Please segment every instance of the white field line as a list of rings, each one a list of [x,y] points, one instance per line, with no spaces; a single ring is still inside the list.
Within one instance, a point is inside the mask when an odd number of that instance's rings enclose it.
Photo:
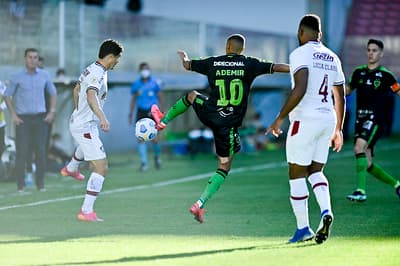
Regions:
[[[206,173],[190,176],[155,183],[146,185],[142,185],[130,187],[120,188],[101,192],[102,195],[107,194],[111,194],[139,190],[169,186],[170,185],[189,182],[208,178],[216,172],[209,172]],[[78,199],[82,199],[85,195],[77,195],[75,196],[63,197],[28,203],[22,204],[18,204],[0,207],[0,211],[17,208],[37,206],[47,204]],[[277,162],[258,165],[235,168],[230,171],[230,175],[231,174],[239,173],[249,171],[256,171],[274,168],[279,167],[286,167],[287,163],[285,161]],[[347,157],[354,156],[352,151],[348,151],[340,153],[336,156],[331,156],[331,160]],[[400,148],[400,144],[396,144],[384,147],[382,147],[378,150],[390,150]]]

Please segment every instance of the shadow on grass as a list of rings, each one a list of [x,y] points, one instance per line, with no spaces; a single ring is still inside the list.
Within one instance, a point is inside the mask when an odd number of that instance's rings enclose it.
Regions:
[[[88,265],[124,263],[131,262],[142,261],[146,261],[161,260],[170,259],[189,258],[208,255],[222,254],[240,251],[263,250],[291,248],[304,248],[317,245],[316,243],[312,242],[303,242],[305,243],[294,244],[282,243],[267,245],[255,246],[232,248],[228,249],[210,250],[194,252],[181,253],[169,254],[165,254],[149,256],[141,256],[123,257],[119,259],[110,260],[92,261],[70,262],[66,263],[52,264],[42,264],[37,266],[44,266],[67,265]]]

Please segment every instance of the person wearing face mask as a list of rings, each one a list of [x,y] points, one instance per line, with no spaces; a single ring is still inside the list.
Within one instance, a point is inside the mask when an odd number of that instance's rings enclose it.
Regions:
[[[129,124],[133,124],[133,114],[136,107],[137,109],[135,122],[143,118],[152,118],[150,110],[153,104],[161,105],[162,107],[164,101],[160,86],[160,82],[152,76],[149,64],[143,61],[139,66],[139,71],[140,77],[131,84],[131,95],[132,95],[129,114]],[[142,142],[138,142],[138,152],[141,163],[139,170],[143,172],[148,169],[147,151],[146,143]],[[161,148],[156,137],[153,141],[154,166],[158,170],[161,166],[161,160],[160,158]]]

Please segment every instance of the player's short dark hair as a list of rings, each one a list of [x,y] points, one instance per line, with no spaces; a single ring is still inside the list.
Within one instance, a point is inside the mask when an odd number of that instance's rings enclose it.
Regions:
[[[228,37],[227,41],[231,41],[232,40],[236,42],[242,46],[243,48],[245,44],[245,37],[243,35],[239,34],[233,34]]]
[[[313,30],[317,32],[321,32],[321,21],[318,15],[312,14],[307,14],[301,19],[300,24],[300,26],[304,26]]]
[[[369,39],[367,45],[367,46],[371,44],[375,44],[382,50],[384,49],[384,45],[382,41],[377,39]]]
[[[26,57],[29,52],[33,52],[38,53],[38,50],[35,48],[27,48],[26,50],[25,48],[24,57]]]
[[[107,39],[101,44],[98,57],[101,59],[105,57],[110,54],[112,54],[116,56],[121,54],[122,53],[124,49],[122,45],[122,44],[115,40],[111,39]]]

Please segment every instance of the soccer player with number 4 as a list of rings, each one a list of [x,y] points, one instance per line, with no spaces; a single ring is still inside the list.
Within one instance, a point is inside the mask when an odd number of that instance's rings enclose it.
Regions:
[[[233,34],[227,38],[226,47],[226,55],[210,57],[203,59],[189,59],[188,55],[183,51],[178,51],[179,56],[185,69],[197,72],[207,76],[210,88],[211,88],[209,96],[203,95],[196,91],[191,91],[177,101],[165,114],[160,111],[157,105],[153,105],[151,111],[158,130],[164,129],[174,118],[183,113],[184,113],[191,105],[202,123],[213,131],[218,163],[218,168],[215,173],[209,180],[204,191],[198,200],[191,206],[189,210],[194,216],[195,220],[201,223],[204,222],[205,203],[216,193],[228,175],[234,154],[240,150],[240,141],[238,129],[241,125],[247,109],[247,105],[251,84],[256,77],[263,74],[271,74],[275,72],[289,72],[289,66],[286,64],[277,64],[242,55],[245,45],[245,37],[239,34]]]
[[[266,135],[270,132],[276,136],[282,133],[281,125],[285,117],[289,115],[290,122],[286,142],[286,156],[289,167],[290,200],[297,223],[297,230],[288,243],[295,243],[313,239],[315,234],[309,226],[308,207],[308,198],[309,194],[306,179],[310,183],[321,211],[321,220],[314,240],[319,244],[327,240],[333,220],[328,181],[323,172],[323,168],[327,161],[330,146],[333,145],[333,150],[339,152],[343,145],[342,127],[344,118],[345,102],[345,79],[339,57],[321,43],[321,22],[318,16],[311,14],[303,17],[300,22],[298,30],[298,38],[300,46],[291,53],[289,58],[292,83],[292,90],[276,119],[266,130]]]

